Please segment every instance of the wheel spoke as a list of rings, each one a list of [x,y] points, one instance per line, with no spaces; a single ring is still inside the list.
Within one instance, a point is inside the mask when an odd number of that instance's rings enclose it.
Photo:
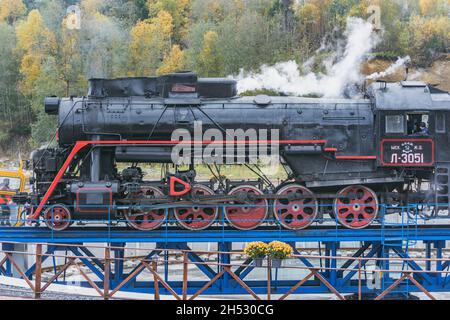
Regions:
[[[62,204],[58,204],[50,207],[44,212],[44,217],[47,227],[55,231],[62,231],[68,228],[72,221],[72,216],[69,208]]]
[[[138,230],[145,231],[157,229],[159,227],[165,222],[166,211],[163,209],[140,208],[132,212],[128,212],[124,215],[129,225]],[[152,196],[156,197],[163,196],[163,192],[159,189],[155,187],[143,187],[139,193],[139,195],[144,196]]]
[[[354,211],[352,210],[352,206],[346,205],[342,205],[338,207],[339,216],[343,218],[344,219],[346,219],[350,214],[354,214]]]
[[[194,206],[183,208],[175,208],[174,213],[175,217],[180,225],[185,228],[191,230],[202,230],[207,228],[213,224],[216,220],[219,212],[218,207],[206,207],[203,205]],[[205,186],[201,185],[194,185],[191,192],[192,197],[201,196],[209,196],[214,195],[214,191]]]
[[[310,190],[300,185],[295,184],[291,184],[280,189],[277,193],[277,195],[284,195],[289,198],[283,199],[279,199],[274,202],[274,213],[280,223],[286,228],[294,230],[298,230],[306,228],[312,224],[316,218],[318,213],[318,203],[313,194]],[[304,197],[309,196],[312,198],[294,199],[293,194]]]
[[[378,202],[376,194],[369,188],[362,186],[351,186],[343,189],[339,192],[334,204],[334,210],[336,215],[337,213],[338,220],[341,224],[349,228],[356,229],[361,229],[366,227],[372,223],[378,214]]]
[[[236,228],[242,230],[251,230],[256,228],[264,222],[268,213],[268,202],[266,199],[262,199],[250,204],[246,203],[239,203],[235,202],[225,207],[225,216],[229,223]],[[229,195],[236,195],[241,193],[245,193],[255,195],[263,195],[263,192],[253,186],[248,185],[248,186],[242,185],[230,191]]]

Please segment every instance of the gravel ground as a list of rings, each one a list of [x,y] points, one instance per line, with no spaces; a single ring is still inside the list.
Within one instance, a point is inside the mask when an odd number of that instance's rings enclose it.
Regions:
[[[27,289],[19,287],[3,285],[0,284],[0,296],[6,299],[9,297],[12,299],[14,298],[25,299],[34,299],[34,295],[31,289]],[[58,293],[49,291],[45,291],[42,295],[42,299],[47,300],[104,300],[99,297],[95,297],[76,295],[72,295],[64,293]]]
[[[0,284],[0,300],[26,300],[30,299],[34,300],[34,296],[31,290],[20,287],[4,285]],[[42,300],[104,300],[100,297],[97,297],[81,295],[75,295],[64,293],[60,293],[49,291],[47,291],[42,294]],[[331,294],[323,294],[319,295],[292,295],[288,300],[337,300],[335,296]],[[251,298],[246,296],[201,296],[198,300],[238,300]],[[450,300],[450,293],[432,293],[437,300]],[[412,294],[421,300],[430,300],[422,293],[414,293]],[[172,297],[166,296],[160,296],[163,300],[167,299],[172,300]],[[277,299],[279,295],[273,295],[272,298]],[[147,297],[141,297],[138,299],[150,299]],[[111,300],[121,300],[112,298]]]

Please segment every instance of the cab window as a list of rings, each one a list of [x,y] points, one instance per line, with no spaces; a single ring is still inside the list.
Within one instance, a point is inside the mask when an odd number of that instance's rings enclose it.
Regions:
[[[386,133],[404,133],[404,116],[402,115],[386,115],[385,121],[386,125]]]
[[[441,133],[445,133],[446,129],[445,128],[445,114],[441,112],[438,112],[436,115],[436,132]]]
[[[415,113],[413,114],[408,114],[407,117],[407,131],[408,135],[421,135],[425,134],[425,135],[429,134],[429,115],[427,114]]]
[[[0,176],[0,193],[5,192],[16,192],[20,190],[21,182],[22,181],[18,178],[8,177],[4,177]]]

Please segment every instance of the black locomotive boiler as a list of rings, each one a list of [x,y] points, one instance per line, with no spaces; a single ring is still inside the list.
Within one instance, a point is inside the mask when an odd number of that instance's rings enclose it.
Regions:
[[[450,161],[450,94],[423,83],[406,81],[399,83],[378,82],[371,85],[362,99],[332,99],[274,96],[238,97],[235,81],[227,79],[200,79],[193,73],[178,73],[159,77],[90,80],[88,97],[45,98],[45,112],[58,117],[58,147],[37,150],[32,154],[33,172],[33,191],[29,194],[17,194],[16,201],[30,203],[28,217],[32,221],[45,220],[48,227],[58,231],[67,228],[73,219],[94,220],[107,218],[126,223],[139,230],[152,230],[161,227],[168,219],[176,221],[178,226],[192,230],[201,230],[212,226],[222,217],[233,228],[244,230],[254,229],[271,220],[286,228],[296,230],[306,228],[322,217],[331,216],[345,227],[357,229],[367,227],[380,216],[380,203],[438,203],[426,214],[430,217],[446,212],[450,203],[449,179]],[[229,130],[241,130],[243,139],[233,139],[233,151],[244,150],[243,163],[260,175],[260,179],[234,181],[221,176],[215,163],[209,163],[213,178],[208,181],[197,180],[195,163],[183,171],[177,166],[156,182],[145,179],[140,163],[161,163],[166,169],[172,161],[173,149],[180,145],[171,138],[177,128],[195,134],[196,123],[201,123],[203,131],[213,129],[225,136]],[[277,138],[265,137],[272,154],[274,144],[281,163],[288,173],[288,178],[277,186],[258,169],[257,165],[248,161],[254,145],[245,134],[249,130],[278,131]],[[183,141],[191,150],[194,159],[199,143]],[[206,148],[214,141],[200,141],[200,150]],[[127,164],[123,170],[118,169],[119,162]]]

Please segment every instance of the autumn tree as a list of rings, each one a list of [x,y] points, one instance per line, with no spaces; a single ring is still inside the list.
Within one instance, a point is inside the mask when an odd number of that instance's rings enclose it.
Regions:
[[[433,17],[427,17],[415,16],[412,17],[408,27],[408,41],[407,43],[408,47],[407,52],[413,57],[413,61],[417,64],[420,64],[426,66],[430,65],[434,59],[438,57],[441,53],[446,51],[450,46],[450,21],[447,16]]]
[[[210,76],[216,76],[221,75],[222,69],[222,60],[219,54],[218,47],[218,40],[219,38],[217,33],[213,31],[207,31],[204,36],[202,49],[198,58],[198,67],[197,71],[203,76],[207,77]]]
[[[2,0],[0,4],[0,22],[5,21],[9,24],[13,24],[16,20],[23,16],[26,12],[26,8],[22,0]]]
[[[447,0],[420,0],[419,3],[420,10],[420,14],[423,16],[441,16],[448,15],[450,8],[450,2]]]
[[[116,18],[127,30],[134,26],[139,20],[143,20],[148,18],[147,0],[103,0],[103,13],[107,16]]]
[[[39,11],[37,10],[32,10],[28,15],[27,19],[19,23],[16,28],[17,42],[17,48],[22,54],[20,71],[23,76],[23,80],[21,84],[22,89],[25,95],[32,95],[36,82],[43,70],[46,59],[54,55],[56,46],[54,34],[46,27]]]
[[[83,66],[81,54],[80,35],[78,30],[71,30],[66,27],[66,17],[62,23],[58,41],[58,48],[56,58],[57,73],[60,79],[64,84],[64,95],[67,96],[84,94],[81,90],[85,84],[86,78],[83,73]]]
[[[147,0],[147,4],[149,15],[152,18],[157,17],[161,11],[167,12],[171,15],[172,19],[173,29],[173,34],[172,36],[175,43],[179,43],[183,40],[186,35],[189,22],[189,16],[191,0]]]
[[[82,0],[81,5],[82,10],[85,15],[91,16],[95,16],[95,15],[99,16],[103,15],[100,13],[102,6],[102,0]]]
[[[55,117],[46,116],[42,109],[43,98],[48,95],[82,95],[86,94],[87,80],[92,77],[109,78],[128,76],[147,76],[186,70],[196,71],[202,76],[225,76],[238,74],[241,70],[254,71],[264,64],[270,65],[282,61],[295,60],[301,65],[312,57],[316,59],[307,69],[319,72],[325,67],[321,62],[330,58],[335,52],[335,44],[342,40],[348,16],[355,16],[365,19],[371,14],[367,12],[368,5],[378,5],[381,9],[381,22],[380,41],[372,54],[395,59],[399,56],[410,55],[415,64],[426,66],[442,55],[449,52],[450,40],[449,0],[197,0],[59,0],[0,0],[0,148],[17,139],[20,134],[31,137],[33,146],[39,146],[48,141],[55,131]],[[81,30],[68,30],[64,24],[67,7],[76,3],[81,7]]]
[[[128,40],[128,33],[118,21],[113,17],[109,17],[103,13],[105,2],[94,0],[82,0],[81,5],[82,11],[81,30],[78,30],[79,38],[78,42],[82,73],[83,78],[108,78],[121,76],[126,73]]]
[[[403,16],[404,14],[403,6],[401,2],[389,0],[378,0],[381,13],[381,21],[382,34],[381,41],[376,49],[383,56],[396,58],[397,56],[406,54],[404,40],[400,41],[400,36],[405,29],[407,29],[407,25],[404,21],[408,18]]]
[[[13,27],[4,22],[0,24],[0,58],[0,146],[3,151],[7,150],[13,153],[17,151],[27,139],[30,132],[30,124],[33,120],[31,111],[29,105],[26,100],[20,92],[17,84],[20,78],[20,74],[19,70],[20,64],[20,59],[15,53],[16,39]],[[10,143],[14,140],[14,144]]]
[[[172,16],[165,10],[159,12],[157,17],[138,22],[130,31],[130,42],[129,46],[130,62],[130,75],[139,76],[147,76],[155,74],[164,59],[169,53],[171,49],[171,38],[173,30],[173,21]]]
[[[197,0],[193,0],[192,6],[192,16],[195,21],[212,22],[216,24],[220,23],[225,17],[225,6],[224,1],[220,0],[207,0],[201,1]]]
[[[165,57],[163,61],[161,66],[158,68],[157,73],[158,75],[176,72],[178,71],[182,71],[185,65],[185,58],[184,53],[180,47],[179,45],[173,45],[171,50]]]

